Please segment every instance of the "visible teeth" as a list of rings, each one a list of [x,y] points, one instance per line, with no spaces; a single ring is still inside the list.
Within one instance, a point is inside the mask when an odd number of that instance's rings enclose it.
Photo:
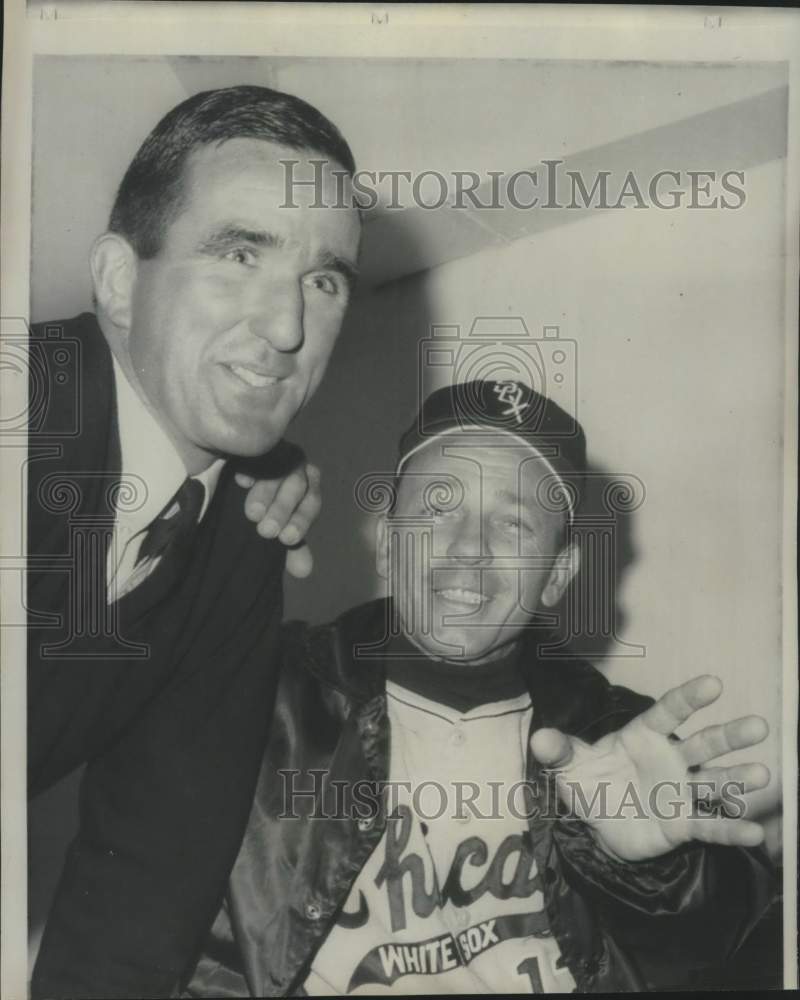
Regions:
[[[260,374],[244,366],[232,364],[229,367],[235,374],[249,385],[253,387],[260,388],[274,384],[279,380],[274,376]]]
[[[464,603],[472,605],[478,605],[482,603],[483,599],[483,595],[474,591],[457,588],[453,588],[437,591],[441,596],[448,600],[460,603]]]

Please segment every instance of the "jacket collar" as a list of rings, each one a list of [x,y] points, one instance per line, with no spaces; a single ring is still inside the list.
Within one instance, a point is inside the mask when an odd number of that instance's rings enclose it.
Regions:
[[[112,488],[119,478],[120,452],[111,353],[93,315],[83,314],[73,319],[32,327],[30,340],[31,362],[31,400],[41,399],[43,389],[36,381],[49,372],[43,404],[31,410],[30,455],[28,492],[28,531],[29,555],[60,555],[69,552],[70,519],[72,515],[113,518]],[[67,481],[75,502],[64,503],[58,492]],[[54,363],[59,377],[51,374]]]
[[[61,467],[77,473],[92,472],[99,468],[115,473],[120,471],[120,452],[111,351],[93,314],[84,313],[72,319],[35,327],[32,331],[32,345],[40,346],[45,356],[51,353],[46,347],[61,340],[69,357],[67,377],[50,383],[45,420],[36,436],[48,440],[51,434],[60,442]],[[74,428],[73,433],[65,433],[65,428]]]

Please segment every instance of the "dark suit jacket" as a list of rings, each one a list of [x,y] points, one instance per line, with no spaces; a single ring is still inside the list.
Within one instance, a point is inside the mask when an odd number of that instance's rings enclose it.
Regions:
[[[169,996],[175,991],[217,909],[243,833],[274,700],[278,627],[282,613],[283,547],[259,537],[243,514],[244,491],[235,484],[232,464],[226,464],[205,517],[185,546],[165,557],[147,580],[109,609],[105,603],[105,561],[121,464],[111,354],[93,315],[85,314],[67,322],[34,328],[31,340],[31,417],[28,475],[28,610],[29,787],[32,795],[87,761],[80,797],[80,832],[70,848],[43,939],[31,987],[34,997],[97,996]]]

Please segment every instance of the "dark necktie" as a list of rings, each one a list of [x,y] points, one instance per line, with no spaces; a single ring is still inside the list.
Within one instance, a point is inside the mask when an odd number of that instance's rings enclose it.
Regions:
[[[137,566],[146,559],[152,559],[164,555],[168,548],[172,548],[181,538],[185,538],[197,524],[205,495],[205,490],[202,482],[188,477],[161,513],[150,525],[140,547],[137,558]]]

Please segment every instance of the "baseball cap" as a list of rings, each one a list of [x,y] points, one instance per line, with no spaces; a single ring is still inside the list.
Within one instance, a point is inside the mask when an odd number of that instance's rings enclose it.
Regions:
[[[410,458],[434,439],[447,434],[460,433],[471,434],[484,441],[488,433],[500,432],[511,436],[534,452],[558,478],[571,518],[582,494],[581,486],[586,470],[586,442],[584,432],[578,421],[554,402],[523,383],[512,380],[477,380],[451,385],[435,391],[426,398],[414,422],[401,437],[396,472],[398,476]]]

